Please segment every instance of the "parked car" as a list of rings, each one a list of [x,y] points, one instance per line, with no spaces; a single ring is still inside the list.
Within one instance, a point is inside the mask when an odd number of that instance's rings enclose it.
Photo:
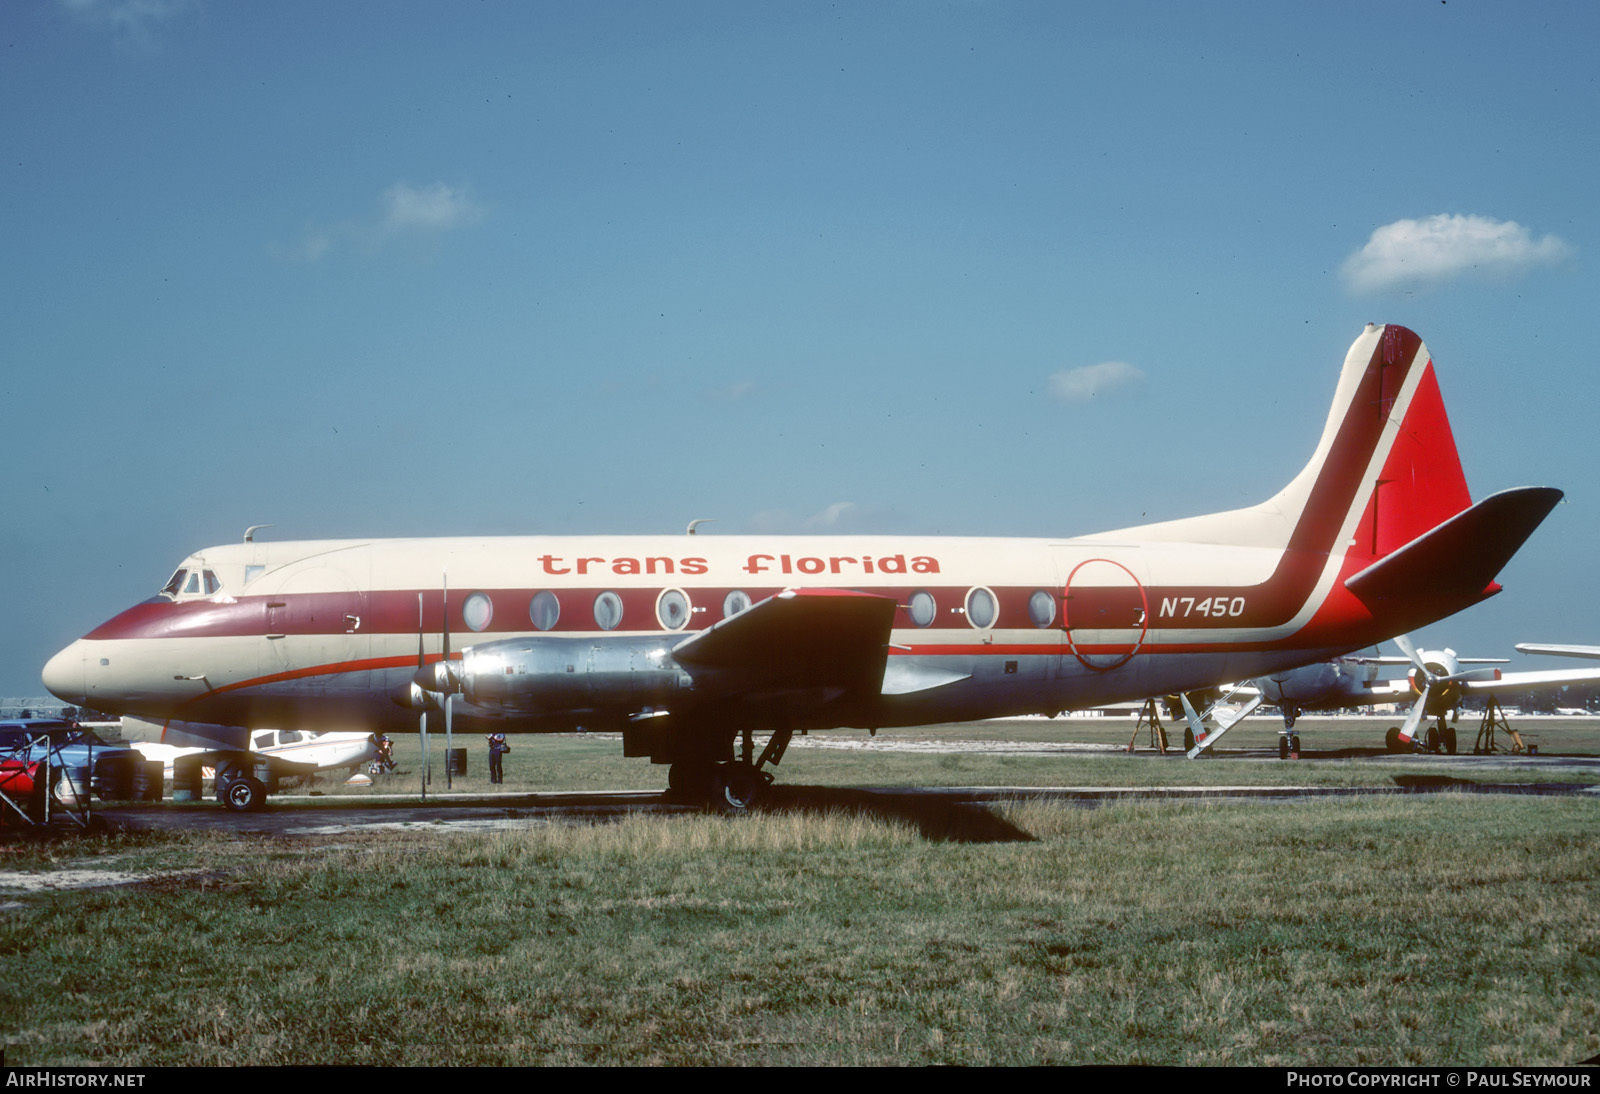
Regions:
[[[60,719],[27,718],[0,720],[0,793],[20,804],[31,795],[46,763],[53,769],[90,769],[91,784],[104,798],[106,786],[127,786],[132,764],[143,758],[126,744],[106,742],[90,730]],[[60,775],[54,775],[58,796]]]

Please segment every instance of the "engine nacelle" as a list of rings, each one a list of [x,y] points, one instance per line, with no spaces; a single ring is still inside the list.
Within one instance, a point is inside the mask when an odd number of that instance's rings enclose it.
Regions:
[[[693,682],[672,657],[668,643],[660,637],[573,639],[538,637],[502,640],[469,647],[462,652],[461,694],[474,706],[515,714],[545,715],[601,709],[634,709],[665,704],[687,692]]]

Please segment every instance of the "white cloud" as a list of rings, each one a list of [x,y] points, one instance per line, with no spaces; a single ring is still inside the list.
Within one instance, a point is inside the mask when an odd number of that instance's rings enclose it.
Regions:
[[[744,380],[722,387],[707,389],[706,396],[718,401],[737,402],[753,396],[760,390],[759,386],[754,380]]]
[[[58,0],[59,6],[83,24],[98,29],[107,29],[125,43],[142,46],[152,45],[152,31],[156,25],[198,8],[198,0]]]
[[[1068,403],[1084,402],[1110,391],[1142,382],[1144,375],[1141,370],[1126,362],[1111,361],[1059,371],[1049,377],[1050,392],[1057,398]]]
[[[381,228],[390,233],[414,229],[440,231],[464,226],[480,220],[484,210],[464,189],[439,182],[420,187],[401,182],[386,189],[379,198],[382,211]]]
[[[749,519],[746,531],[755,534],[874,534],[891,533],[903,529],[904,521],[898,513],[888,507],[844,501],[834,503],[809,517],[797,518],[787,510],[777,509],[758,512]]]
[[[392,238],[408,235],[439,233],[470,225],[482,219],[488,210],[465,189],[440,182],[418,187],[402,181],[389,187],[378,196],[378,214],[376,219],[350,220],[327,226],[312,225],[307,227],[299,239],[289,245],[273,244],[268,248],[273,255],[292,261],[315,262],[346,244],[376,249]]]
[[[1501,221],[1477,215],[1438,214],[1418,220],[1402,219],[1374,230],[1367,243],[1344,262],[1343,274],[1349,287],[1355,292],[1376,292],[1399,287],[1435,284],[1464,275],[1512,276],[1537,266],[1558,264],[1573,255],[1573,248],[1554,234],[1535,239],[1530,231],[1514,221]]]

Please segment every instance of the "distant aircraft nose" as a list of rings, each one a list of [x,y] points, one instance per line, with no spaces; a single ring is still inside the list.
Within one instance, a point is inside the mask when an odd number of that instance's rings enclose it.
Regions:
[[[86,698],[84,655],[81,642],[76,642],[52,657],[42,671],[42,682],[50,692],[67,703],[75,705],[87,705]]]

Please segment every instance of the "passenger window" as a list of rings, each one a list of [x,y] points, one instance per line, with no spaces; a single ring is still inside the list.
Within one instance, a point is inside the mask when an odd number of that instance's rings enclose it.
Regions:
[[[969,592],[966,602],[966,612],[970,625],[980,629],[988,629],[994,624],[996,615],[996,604],[993,594],[986,588],[974,588]]]
[[[687,624],[690,616],[690,604],[686,595],[680,590],[670,589],[665,591],[659,596],[656,609],[658,620],[662,627],[669,630],[678,630]]]
[[[619,594],[607,590],[598,595],[594,603],[594,622],[603,630],[612,630],[617,628],[622,621],[623,607]]]
[[[539,631],[547,631],[554,628],[560,617],[560,603],[555,593],[547,590],[537,593],[531,600],[529,612],[531,622]]]
[[[911,596],[909,607],[909,613],[913,622],[919,627],[929,627],[934,621],[937,610],[936,602],[932,594],[926,591],[918,591]]]
[[[464,602],[462,612],[464,624],[476,633],[486,629],[492,621],[493,607],[490,597],[482,592],[474,592]]]
[[[1038,590],[1031,595],[1028,604],[1028,612],[1030,619],[1037,628],[1048,628],[1055,620],[1055,596],[1049,592],[1042,590]]]

